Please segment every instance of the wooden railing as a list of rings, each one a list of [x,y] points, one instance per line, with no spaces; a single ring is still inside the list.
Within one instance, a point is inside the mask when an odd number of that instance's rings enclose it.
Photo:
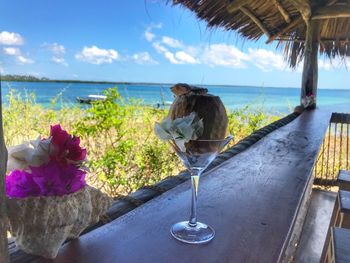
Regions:
[[[326,136],[325,136],[322,147],[315,165],[314,171],[315,179],[314,183],[317,185],[326,186],[336,186],[336,178],[339,170],[350,170],[350,114],[340,113],[333,113],[330,121]]]

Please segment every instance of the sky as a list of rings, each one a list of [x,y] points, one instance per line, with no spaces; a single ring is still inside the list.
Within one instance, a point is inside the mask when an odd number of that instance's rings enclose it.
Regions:
[[[0,0],[0,74],[22,74],[53,79],[67,79],[107,81],[172,83],[184,82],[192,84],[247,85],[262,87],[300,87],[302,63],[294,70],[290,69],[284,59],[282,50],[276,48],[275,44],[266,45],[264,36],[258,42],[244,41],[234,32],[223,31],[219,29],[207,29],[205,22],[199,21],[193,13],[180,6],[172,6],[165,0],[91,0],[87,1],[77,0]],[[345,65],[338,58],[332,61],[320,57],[319,66],[319,88],[336,89],[350,89],[350,75]]]

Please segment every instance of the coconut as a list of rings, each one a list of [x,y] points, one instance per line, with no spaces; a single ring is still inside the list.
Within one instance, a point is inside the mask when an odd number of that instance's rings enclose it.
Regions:
[[[169,111],[169,116],[172,120],[189,115],[192,112],[196,112],[203,121],[204,130],[202,135],[197,140],[220,140],[225,138],[228,121],[226,110],[220,98],[220,97],[209,94],[207,89],[192,86],[180,83],[175,85],[171,88],[172,92],[176,95],[176,97]]]

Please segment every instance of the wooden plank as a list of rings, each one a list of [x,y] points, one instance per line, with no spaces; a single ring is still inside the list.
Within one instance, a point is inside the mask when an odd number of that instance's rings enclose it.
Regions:
[[[334,254],[335,262],[338,263],[346,263],[350,262],[350,245],[349,247],[350,241],[350,231],[349,229],[345,229],[339,228],[334,227],[332,232],[333,234]]]
[[[339,182],[339,186],[340,190],[345,190],[350,191],[350,171],[344,170],[340,170],[337,179],[338,184]]]
[[[277,38],[284,35],[286,33],[296,26],[301,23],[303,23],[303,19],[301,16],[293,20],[290,24],[283,28],[278,32],[275,34],[270,36],[268,40],[267,39],[266,44],[268,44],[275,40]]]
[[[235,0],[233,1],[229,4],[228,4],[227,8],[226,8],[229,13],[233,13],[239,10],[240,8],[241,7],[250,3],[251,0]]]
[[[166,191],[171,189],[190,178],[188,172],[182,172],[176,176],[170,176],[164,179],[153,186],[145,188],[142,188],[124,198],[115,201],[110,209],[108,210],[106,215],[96,224],[84,230],[82,234],[84,234],[104,225],[132,210],[140,203],[144,203]],[[301,114],[296,113],[292,113],[256,131],[240,141],[235,145],[219,155],[207,169],[208,171],[227,160],[247,149],[252,145],[270,133],[288,124]],[[14,241],[9,240],[9,250],[11,262],[17,262],[21,263],[34,261],[33,257],[20,250],[15,246]],[[157,191],[153,191],[157,189]]]
[[[5,146],[2,125],[2,112],[1,89],[1,82],[0,85],[0,263],[4,263],[8,262],[8,246],[7,237],[6,218],[5,195],[5,177],[6,171],[7,155],[7,151]]]
[[[327,19],[342,18],[346,18],[350,17],[350,6],[348,5],[336,5],[332,6],[327,6],[316,9],[313,13],[311,17],[312,20]]]
[[[172,224],[188,218],[191,198],[190,182],[186,182],[112,222],[86,234],[79,239],[71,241],[62,247],[57,258],[52,261],[42,259],[34,262],[66,263],[71,262],[95,263],[124,262],[203,262],[261,262],[262,258],[266,262],[282,262],[291,239],[296,219],[312,174],[312,167],[315,161],[331,114],[316,110],[306,112],[289,124],[271,133],[243,152],[230,159],[203,176],[200,183],[198,215],[200,221],[210,224],[217,231],[213,241],[205,245],[196,246],[183,244],[172,238],[169,231]]]
[[[290,23],[291,21],[290,17],[288,13],[281,3],[280,0],[275,0],[274,3],[281,15],[284,19],[287,22],[285,23]]]
[[[328,229],[330,222],[336,198],[336,193],[317,189],[313,189],[311,202],[303,229],[301,238],[299,242],[295,259],[295,262],[302,263],[316,263],[320,262],[322,252],[326,238]]]
[[[271,35],[265,26],[259,18],[257,18],[255,14],[254,14],[248,9],[244,7],[240,7],[240,10],[252,20],[260,29],[267,37],[271,37],[269,36]]]
[[[339,192],[340,210],[343,214],[344,213],[350,214],[350,192],[348,191],[340,190]]]
[[[308,24],[311,16],[311,10],[310,1],[304,0],[290,0],[291,2],[295,7],[301,14],[306,24]]]

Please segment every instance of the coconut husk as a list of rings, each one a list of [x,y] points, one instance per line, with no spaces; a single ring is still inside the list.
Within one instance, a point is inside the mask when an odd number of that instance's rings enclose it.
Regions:
[[[172,120],[189,115],[192,112],[196,112],[199,118],[203,119],[204,130],[202,135],[197,140],[218,140],[225,139],[228,121],[226,110],[220,98],[220,97],[212,95],[207,93],[207,89],[192,86],[185,84],[176,84],[171,89],[177,96],[172,105],[169,111],[169,116]]]

